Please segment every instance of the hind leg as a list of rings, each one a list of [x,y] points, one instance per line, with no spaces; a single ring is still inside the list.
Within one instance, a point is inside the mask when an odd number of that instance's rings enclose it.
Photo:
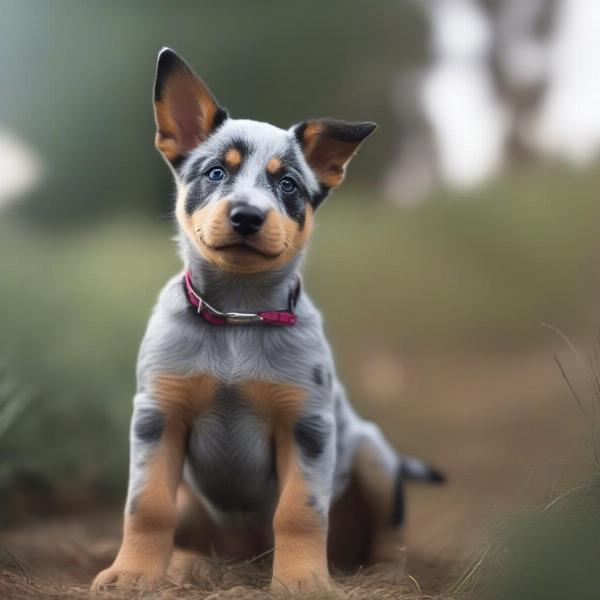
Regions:
[[[368,562],[397,562],[403,559],[403,551],[402,526],[404,518],[404,497],[399,459],[387,442],[378,427],[371,423],[363,423],[360,443],[356,448],[353,471],[371,518],[372,526],[372,536],[368,550]]]

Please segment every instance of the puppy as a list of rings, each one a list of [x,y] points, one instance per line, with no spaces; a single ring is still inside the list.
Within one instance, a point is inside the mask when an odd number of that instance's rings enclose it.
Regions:
[[[262,122],[231,119],[188,65],[169,48],[159,53],[154,94],[156,145],[173,172],[177,188],[176,216],[185,271],[169,281],[159,296],[140,349],[130,439],[130,471],[122,546],[112,566],[95,577],[95,589],[107,584],[154,583],[164,578],[176,539],[200,550],[243,559],[274,547],[272,585],[297,591],[329,586],[328,549],[352,561],[394,560],[398,553],[403,512],[403,479],[439,481],[442,476],[420,460],[397,455],[375,425],[361,419],[353,410],[340,383],[317,309],[301,288],[298,271],[317,209],[331,190],[342,182],[347,164],[365,138],[377,128],[373,122],[352,123],[331,119],[306,121],[286,131]]]

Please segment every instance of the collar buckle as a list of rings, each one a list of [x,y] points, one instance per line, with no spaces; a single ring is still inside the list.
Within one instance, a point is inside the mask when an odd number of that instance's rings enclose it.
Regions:
[[[251,323],[254,322],[263,321],[263,319],[259,314],[252,313],[227,312],[223,314],[228,324],[238,325]]]

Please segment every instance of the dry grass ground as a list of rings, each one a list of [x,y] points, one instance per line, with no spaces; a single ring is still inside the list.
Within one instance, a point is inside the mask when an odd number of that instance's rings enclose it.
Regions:
[[[574,476],[573,465],[582,465],[581,442],[586,423],[571,400],[553,359],[554,347],[550,344],[524,350],[498,353],[470,352],[460,356],[441,352],[434,355],[398,355],[370,352],[358,362],[364,366],[358,376],[359,386],[370,401],[359,403],[363,413],[382,424],[387,434],[399,449],[430,458],[448,473],[449,483],[444,488],[414,487],[409,488],[406,562],[392,567],[367,569],[353,575],[337,577],[338,593],[347,598],[453,598],[453,588],[470,563],[487,544],[490,523],[508,513],[547,502]],[[11,600],[35,598],[89,598],[88,585],[95,573],[110,562],[119,544],[120,512],[112,509],[101,512],[89,510],[83,512],[30,523],[1,532],[4,570],[0,574],[0,598]],[[150,594],[141,591],[104,593],[106,599],[147,597],[156,598],[210,598],[215,600],[268,597],[268,559],[240,565],[220,564],[210,560],[198,564],[193,582],[183,585],[169,584]],[[576,376],[576,370],[565,356],[566,368]],[[569,465],[564,477],[561,465]]]
[[[74,599],[90,599],[89,583],[94,574],[111,560],[118,547],[118,515],[111,512],[101,515],[86,514],[39,523],[9,534],[4,542],[14,547],[19,554],[18,562],[0,572],[0,596],[5,600],[49,599],[66,597]],[[219,563],[211,559],[198,559],[185,583],[168,583],[153,591],[138,590],[125,592],[110,590],[101,594],[107,600],[144,597],[164,599],[187,598],[193,599],[258,598],[269,596],[269,559],[239,564]],[[424,583],[432,593],[450,584],[448,565],[432,563],[424,556],[411,556],[406,565],[382,568],[374,567],[349,576],[336,576],[337,591],[330,595],[359,599],[368,597],[393,598],[421,598],[430,597],[419,590]],[[329,597],[328,593],[316,593],[313,597]],[[413,580],[405,575],[408,571],[415,574]]]

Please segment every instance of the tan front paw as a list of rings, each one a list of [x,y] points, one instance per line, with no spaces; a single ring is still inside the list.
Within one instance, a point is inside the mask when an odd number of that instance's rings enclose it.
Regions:
[[[312,572],[303,574],[298,573],[278,576],[274,574],[272,579],[271,586],[272,591],[276,593],[303,593],[308,592],[331,591],[334,589],[333,583],[327,574]]]
[[[164,580],[164,573],[156,571],[151,571],[140,569],[128,569],[113,565],[109,568],[99,573],[94,580],[91,587],[92,591],[98,591],[107,586],[125,587],[135,587],[150,588],[158,585]]]

